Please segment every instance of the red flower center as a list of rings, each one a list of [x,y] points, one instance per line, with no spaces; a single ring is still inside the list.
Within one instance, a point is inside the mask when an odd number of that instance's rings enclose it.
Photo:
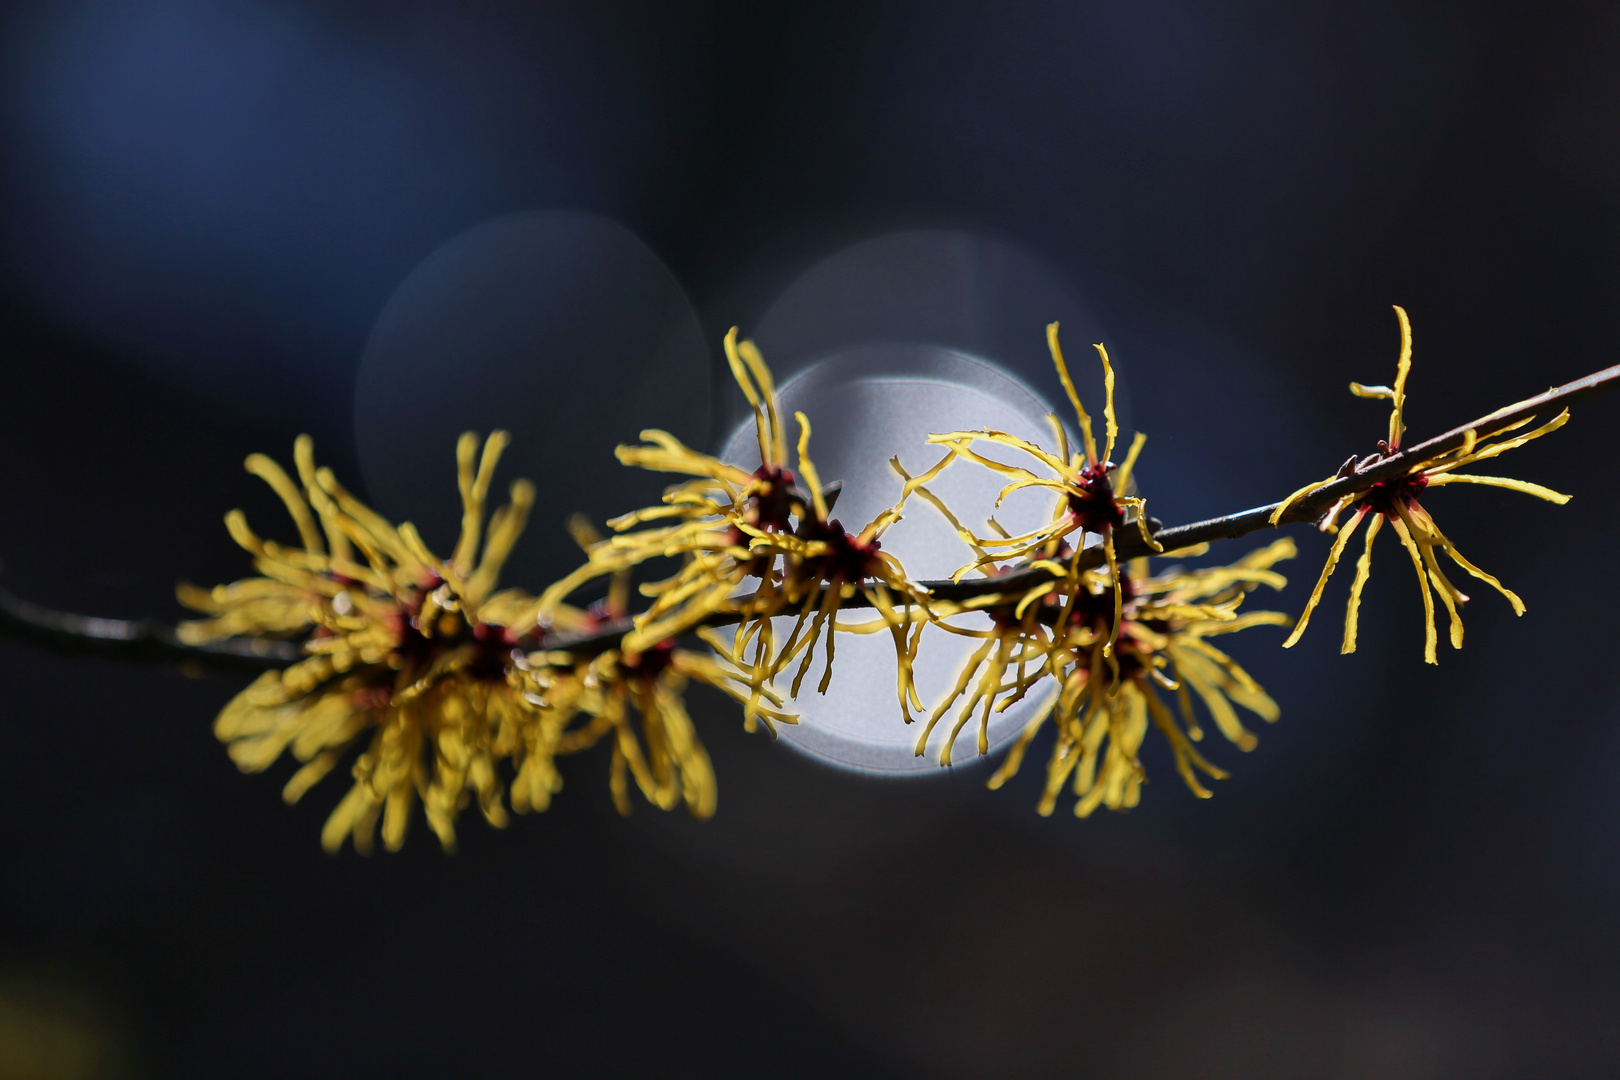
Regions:
[[[786,469],[761,465],[752,475],[760,483],[746,501],[744,516],[748,523],[765,532],[789,532],[793,501],[792,489],[796,483],[796,478],[792,472]]]
[[[1115,500],[1108,474],[1116,467],[1110,462],[1088,464],[1081,471],[1079,482],[1067,495],[1068,514],[1086,531],[1103,534],[1124,525],[1124,512]]]
[[[623,654],[621,661],[623,666],[630,675],[648,679],[652,679],[671,665],[675,644],[673,639],[664,639],[643,652]]]
[[[1419,496],[1428,484],[1427,474],[1419,473],[1393,478],[1374,484],[1357,504],[1357,510],[1372,511],[1394,519],[1399,517],[1398,508],[1405,508],[1416,504]]]
[[[863,542],[848,533],[837,519],[824,522],[812,519],[801,523],[799,533],[805,540],[825,542],[829,550],[825,554],[805,560],[805,570],[810,577],[828,581],[837,580],[858,584],[873,576],[879,567],[877,556],[882,544],[875,538]]]

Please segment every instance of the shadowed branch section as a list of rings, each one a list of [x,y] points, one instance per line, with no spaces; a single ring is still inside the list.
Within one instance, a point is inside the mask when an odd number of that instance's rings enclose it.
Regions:
[[[291,663],[303,654],[297,642],[249,638],[233,638],[202,644],[190,644],[180,641],[174,628],[152,620],[131,620],[94,617],[57,611],[23,599],[0,588],[0,635],[68,654],[110,657],[128,660],[196,664],[212,670],[235,672],[262,670]]]

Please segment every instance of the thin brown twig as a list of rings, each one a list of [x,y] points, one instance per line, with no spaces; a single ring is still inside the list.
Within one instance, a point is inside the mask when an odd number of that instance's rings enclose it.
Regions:
[[[206,669],[241,671],[281,667],[303,656],[299,643],[258,638],[233,638],[205,644],[189,644],[181,641],[172,627],[150,620],[127,620],[86,616],[49,609],[0,589],[0,634],[56,651],[76,655],[96,655],[128,660],[196,664]]]
[[[235,639],[203,645],[181,643],[172,628],[151,621],[103,619],[62,613],[19,599],[0,589],[0,634],[63,651],[141,660],[192,663],[208,669],[265,669],[289,663],[302,655],[296,643],[258,639]],[[1416,465],[1466,444],[1470,430],[1476,439],[1484,439],[1520,421],[1555,413],[1584,398],[1612,388],[1620,381],[1620,365],[1615,365],[1495,412],[1390,455],[1368,457],[1352,472],[1293,502],[1281,516],[1279,525],[1316,520],[1340,498],[1360,494],[1379,482],[1406,473]],[[1280,503],[1180,526],[1157,529],[1152,535],[1163,550],[1169,551],[1242,536],[1268,527]],[[918,581],[932,599],[958,601],[998,593],[1016,595],[1055,576],[1046,568],[1027,568],[992,578]],[[606,621],[587,634],[548,634],[540,647],[590,654],[612,648],[631,627],[630,618]],[[1157,552],[1134,530],[1121,530],[1115,537],[1116,556],[1121,562]],[[1105,562],[1101,545],[1093,544],[1080,552],[1078,567],[1089,570]],[[859,592],[842,602],[845,609],[870,606]],[[716,615],[707,625],[726,625],[739,621],[737,616]]]

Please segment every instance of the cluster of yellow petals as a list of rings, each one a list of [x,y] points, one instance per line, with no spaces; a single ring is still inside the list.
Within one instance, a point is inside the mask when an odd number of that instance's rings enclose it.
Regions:
[[[1436,556],[1438,551],[1466,573],[1502,593],[1518,616],[1526,611],[1522,600],[1492,575],[1478,568],[1460,553],[1417,499],[1425,489],[1462,482],[1519,491],[1561,505],[1571,498],[1544,486],[1511,478],[1458,472],[1464,468],[1503,454],[1562,427],[1570,417],[1567,408],[1550,420],[1519,435],[1534,417],[1526,417],[1481,439],[1471,429],[1460,447],[1416,462],[1402,475],[1376,485],[1371,491],[1339,499],[1321,518],[1321,530],[1337,534],[1322,573],[1285,646],[1290,648],[1301,638],[1333,572],[1360,524],[1368,520],[1346,611],[1341,652],[1348,655],[1356,650],[1360,600],[1371,571],[1372,544],[1386,520],[1407,552],[1419,581],[1425,616],[1425,662],[1438,663],[1434,598],[1437,594],[1449,617],[1449,640],[1454,649],[1463,646],[1463,627],[1459,610],[1469,599],[1445,574]],[[1380,448],[1383,455],[1397,453],[1404,430],[1405,387],[1412,361],[1412,331],[1406,311],[1395,306],[1401,332],[1401,347],[1394,386],[1367,386],[1352,382],[1350,391],[1358,397],[1392,400],[1388,434]],[[1279,504],[1271,519],[1275,526],[1293,503],[1338,478],[1333,477],[1304,486]],[[1352,515],[1342,527],[1338,519],[1348,509]]]
[[[1144,541],[1157,548],[1148,530],[1144,500],[1131,494],[1134,468],[1147,437],[1137,432],[1123,464],[1117,467],[1111,460],[1119,432],[1114,401],[1115,373],[1104,344],[1095,344],[1105,377],[1105,443],[1099,455],[1091,417],[1081,402],[1065,362],[1058,338],[1058,322],[1047,326],[1047,340],[1052,359],[1082,434],[1082,450],[1070,451],[1067,434],[1055,414],[1047,417],[1058,449],[1055,453],[1005,432],[993,430],[957,431],[930,435],[929,442],[946,446],[950,456],[966,459],[1004,476],[1010,481],[997,495],[996,507],[1011,493],[1028,488],[1048,489],[1056,495],[1049,523],[1024,535],[1010,536],[990,518],[998,536],[979,536],[957,525],[959,535],[975,552],[978,558],[955,571],[955,580],[1000,561],[1041,560],[1067,537],[1089,531],[1100,535],[1106,563],[1117,579],[1118,570],[1113,533],[1116,526],[1133,517]],[[1048,477],[985,456],[973,448],[976,443],[1007,446],[1032,458],[1052,474]],[[1123,598],[1115,589],[1117,623]],[[1112,640],[1103,644],[1104,653],[1112,655]],[[1070,568],[1071,589],[1079,572]]]
[[[1123,568],[1115,557],[1112,530],[1132,517],[1150,546],[1143,500],[1131,493],[1133,471],[1146,438],[1139,433],[1118,471],[1109,460],[1119,433],[1113,398],[1114,372],[1104,345],[1097,345],[1105,382],[1105,444],[1101,452],[1064,360],[1055,322],[1047,330],[1052,359],[1080,426],[1084,454],[1071,452],[1058,418],[1049,418],[1059,450],[1055,454],[1001,431],[960,431],[931,436],[929,441],[1010,479],[996,501],[1021,488],[1049,489],[1056,496],[1049,524],[1024,535],[1010,536],[989,518],[993,537],[975,534],[924,484],[942,465],[907,486],[942,514],[975,556],[954,577],[978,573],[990,580],[1016,570],[1044,568],[1052,575],[1042,583],[1019,590],[983,593],[961,603],[933,600],[929,618],[948,632],[981,640],[930,714],[915,747],[923,757],[936,727],[954,707],[958,712],[937,753],[942,764],[951,764],[956,739],[977,714],[979,754],[987,753],[989,721],[1050,679],[1047,698],[989,783],[996,789],[1018,771],[1032,739],[1051,721],[1056,733],[1040,813],[1050,814],[1065,783],[1072,785],[1079,817],[1103,806],[1118,810],[1136,805],[1145,776],[1138,753],[1150,723],[1167,738],[1184,781],[1200,798],[1211,795],[1198,776],[1226,777],[1193,746],[1203,736],[1192,701],[1196,695],[1225,737],[1247,751],[1256,743],[1233,709],[1235,704],[1273,722],[1278,707],[1243,669],[1205,639],[1257,625],[1285,625],[1289,618],[1278,612],[1237,613],[1247,593],[1261,584],[1280,589],[1286,583],[1272,565],[1297,553],[1292,541],[1281,540],[1230,565],[1149,576],[1145,557]],[[1032,456],[1052,475],[1044,476],[982,455],[976,443],[1000,444]],[[1079,570],[1080,545],[1068,545],[1091,530],[1100,534],[1104,566]],[[972,611],[991,615],[990,628],[970,628],[951,621]],[[1160,690],[1177,695],[1179,721],[1159,696]],[[1189,558],[1208,549],[1203,545],[1171,554]]]
[[[684,804],[699,818],[714,813],[714,773],[679,696],[685,681],[698,678],[746,699],[742,673],[706,655],[666,649],[643,656],[613,650],[590,656],[537,648],[533,597],[515,590],[495,591],[500,569],[522,530],[533,499],[533,486],[521,479],[485,529],[484,506],[507,435],[496,431],[483,445],[469,432],[456,448],[464,522],[450,559],[435,557],[410,523],[394,526],[345,490],[327,468],[316,468],[307,436],[295,443],[298,483],[270,458],[255,454],[245,463],[281,496],[301,537],[297,547],[257,537],[239,510],[226,516],[231,535],[253,555],[258,576],[208,590],[182,584],[179,599],[210,617],[181,625],[181,639],[197,644],[233,635],[299,638],[307,657],[283,670],[267,672],[227,704],[215,722],[216,733],[243,771],[262,771],[287,752],[303,764],[283,788],[291,803],[353,753],[353,785],[328,818],[322,844],[333,852],[351,837],[356,850],[370,852],[379,830],[385,848],[401,847],[416,802],[446,850],[454,847],[456,816],[473,798],[491,825],[505,825],[503,761],[514,770],[509,801],[516,811],[544,810],[562,783],[554,758],[612,739],[611,784],[616,803],[627,813],[629,778],[660,808]],[[552,620],[558,629],[587,629],[593,616],[559,605]]]
[[[1192,699],[1200,701],[1224,736],[1243,750],[1253,749],[1255,738],[1240,722],[1234,703],[1270,722],[1278,718],[1278,707],[1237,663],[1206,639],[1259,625],[1286,625],[1288,617],[1276,611],[1238,613],[1247,593],[1261,584],[1280,590],[1286,580],[1271,567],[1297,553],[1291,540],[1283,539],[1232,564],[1149,576],[1147,558],[1132,561],[1121,574],[1104,566],[1081,573],[1078,590],[1033,604],[1017,594],[975,598],[971,610],[1002,609],[1009,615],[990,630],[952,630],[985,638],[936,707],[916,749],[923,755],[935,723],[960,701],[964,704],[938,755],[949,764],[955,738],[976,710],[980,714],[979,751],[984,754],[990,712],[1005,710],[1045,679],[1053,679],[1047,698],[989,782],[997,789],[1019,770],[1030,743],[1050,720],[1056,732],[1039,812],[1050,815],[1066,782],[1077,797],[1075,813],[1083,818],[1100,806],[1121,811],[1137,804],[1145,774],[1138,755],[1150,723],[1160,730],[1172,749],[1179,774],[1196,796],[1210,797],[1197,774],[1223,779],[1227,774],[1200,755],[1194,745],[1204,735]],[[1125,594],[1122,621],[1113,620],[1113,597]],[[1161,690],[1177,697],[1179,720],[1159,695]],[[1188,557],[1204,553],[1203,546],[1170,554]]]
[[[905,721],[924,709],[910,673],[924,625],[981,640],[952,685],[929,712],[916,746],[923,756],[938,725],[953,708],[958,712],[938,753],[948,765],[956,739],[976,715],[979,754],[988,752],[988,721],[1050,679],[1050,696],[991,783],[997,787],[1018,769],[1030,742],[1050,718],[1058,731],[1043,814],[1072,776],[1082,816],[1101,804],[1120,810],[1135,804],[1143,777],[1138,751],[1149,722],[1166,734],[1183,778],[1200,797],[1210,795],[1197,776],[1225,776],[1193,747],[1202,734],[1191,703],[1196,695],[1226,737],[1248,750],[1255,740],[1237,718],[1236,705],[1274,721],[1278,708],[1247,673],[1205,639],[1255,625],[1287,623],[1280,612],[1237,613],[1245,594],[1259,584],[1282,587],[1272,564],[1295,554],[1291,541],[1280,541],[1232,565],[1147,577],[1146,559],[1125,572],[1115,560],[1110,526],[1100,527],[1106,566],[1082,572],[1066,541],[1097,520],[1135,523],[1149,543],[1143,500],[1128,492],[1145,437],[1138,435],[1119,469],[1108,460],[1118,435],[1111,366],[1104,346],[1097,346],[1105,377],[1105,442],[1101,453],[1062,356],[1055,323],[1047,329],[1053,360],[1081,428],[1084,451],[1071,453],[1060,421],[1050,417],[1059,450],[1055,455],[1000,431],[957,431],[930,437],[946,453],[933,467],[914,477],[892,460],[902,485],[898,501],[853,538],[857,546],[877,538],[915,494],[943,514],[976,557],[954,576],[996,576],[1019,567],[1045,567],[1053,576],[1027,590],[952,602],[930,597],[885,553],[877,553],[866,576],[839,577],[827,571],[829,507],[809,450],[810,422],[800,413],[795,475],[772,376],[753,344],[728,334],[725,350],[736,380],[753,408],[762,468],[752,473],[691,449],[663,431],[643,431],[644,445],[620,447],[619,459],[629,465],[692,477],[668,489],[662,504],[611,520],[614,536],[586,541],[590,562],[543,594],[535,609],[542,624],[575,589],[595,577],[623,574],[656,556],[681,559],[675,575],[640,587],[653,602],[624,639],[627,647],[695,629],[751,682],[745,709],[748,723],[780,703],[769,682],[799,660],[789,693],[797,695],[817,639],[828,642],[821,688],[827,687],[836,632],[892,632],[897,659],[897,691]],[[1003,496],[1026,487],[1049,489],[1056,499],[1050,524],[1021,537],[1008,536],[991,517],[992,537],[973,534],[927,485],[959,458],[1008,476]],[[976,443],[1008,445],[1035,458],[1053,474],[1049,478],[984,456]],[[840,604],[858,591],[883,617],[846,624],[836,619]],[[990,630],[961,625],[958,618],[978,611],[993,616]],[[729,642],[707,627],[718,620],[742,624]],[[779,642],[771,619],[796,615],[791,631]],[[1158,689],[1178,694],[1180,721],[1160,700]],[[1099,507],[1089,516],[1070,511],[1078,499]]]
[[[720,622],[740,624],[730,642],[708,631],[704,638],[749,677],[750,690],[745,703],[745,726],[792,720],[773,708],[782,702],[770,681],[793,668],[790,695],[797,695],[822,642],[824,658],[819,690],[829,686],[836,645],[833,629],[861,632],[887,628],[893,636],[899,668],[898,691],[903,711],[921,707],[909,675],[921,626],[909,610],[926,608],[927,595],[912,584],[899,560],[880,550],[879,538],[900,516],[905,497],[858,530],[848,533],[829,513],[836,494],[823,486],[809,450],[811,423],[802,412],[795,415],[799,431],[793,460],[772,374],[752,340],[739,341],[734,327],[724,341],[731,372],[753,410],[761,465],[753,473],[686,446],[665,430],[641,431],[642,446],[619,446],[617,456],[625,465],[692,478],[668,488],[660,505],[631,512],[607,522],[614,534],[588,546],[589,562],[542,593],[535,607],[535,619],[547,625],[562,602],[590,579],[624,572],[659,557],[679,559],[679,568],[669,577],[641,585],[639,591],[652,601],[623,640],[630,651]],[[859,594],[883,616],[872,624],[844,625],[836,619],[843,604]],[[772,618],[795,617],[789,633],[779,639]]]

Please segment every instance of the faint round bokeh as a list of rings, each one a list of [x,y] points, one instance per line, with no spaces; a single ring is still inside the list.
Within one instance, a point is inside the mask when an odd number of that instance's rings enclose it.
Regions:
[[[422,261],[396,290],[374,325],[358,374],[355,399],[356,446],[368,492],[380,511],[395,520],[412,519],[433,549],[447,552],[458,534],[461,510],[455,482],[454,445],[461,431],[505,428],[513,434],[492,499],[504,502],[507,480],[524,475],[536,483],[537,500],[528,531],[510,560],[502,581],[538,592],[584,558],[562,526],[569,514],[580,511],[596,522],[659,499],[668,477],[625,468],[612,456],[616,444],[633,442],[642,428],[658,426],[698,446],[709,440],[711,361],[696,315],[678,280],[645,244],[613,220],[583,212],[547,211],[501,216],[460,233]]]
[[[1106,342],[1113,351],[1117,375],[1116,400],[1121,428],[1131,429],[1128,380],[1116,348],[1095,315],[1060,269],[1012,238],[987,229],[954,227],[898,230],[869,237],[841,249],[809,266],[774,300],[751,333],[781,380],[811,363],[850,348],[881,342],[931,344],[988,359],[1050,401],[1065,400],[1047,348],[1045,326],[1058,321],[1067,361],[1086,408],[1100,414],[1104,379],[1092,344]]]
[[[896,501],[903,483],[887,462],[896,455],[913,476],[935,463],[943,453],[925,441],[930,433],[992,427],[1049,446],[1048,405],[1024,384],[988,362],[934,345],[890,344],[851,348],[814,364],[780,386],[783,416],[802,410],[813,424],[809,452],[824,483],[844,482],[832,515],[855,533]],[[952,707],[936,726],[924,757],[914,753],[924,722],[980,641],[930,627],[924,631],[914,676],[926,710],[916,723],[904,724],[896,693],[896,659],[890,634],[839,635],[831,684],[826,695],[816,693],[825,653],[823,643],[791,709],[800,714],[800,724],[778,729],[784,742],[831,764],[873,771],[911,773],[938,767],[941,748],[965,701]],[[923,499],[915,498],[882,538],[883,550],[898,557],[913,580],[947,577],[974,556],[941,515]],[[971,530],[982,535],[1004,477],[975,464],[958,461],[929,486]],[[1050,496],[1028,488],[1011,496],[993,513],[1014,534],[1037,527],[1050,519]],[[1056,686],[1048,683],[1005,712],[992,715],[988,735],[992,752],[1018,734]],[[761,464],[752,421],[737,430],[724,449],[725,460],[751,470]],[[952,754],[956,766],[977,761],[978,716],[973,717],[957,740]],[[952,621],[968,629],[989,627],[988,617],[975,615]],[[778,618],[778,641],[791,630],[792,618]],[[798,661],[778,681],[785,696]]]

